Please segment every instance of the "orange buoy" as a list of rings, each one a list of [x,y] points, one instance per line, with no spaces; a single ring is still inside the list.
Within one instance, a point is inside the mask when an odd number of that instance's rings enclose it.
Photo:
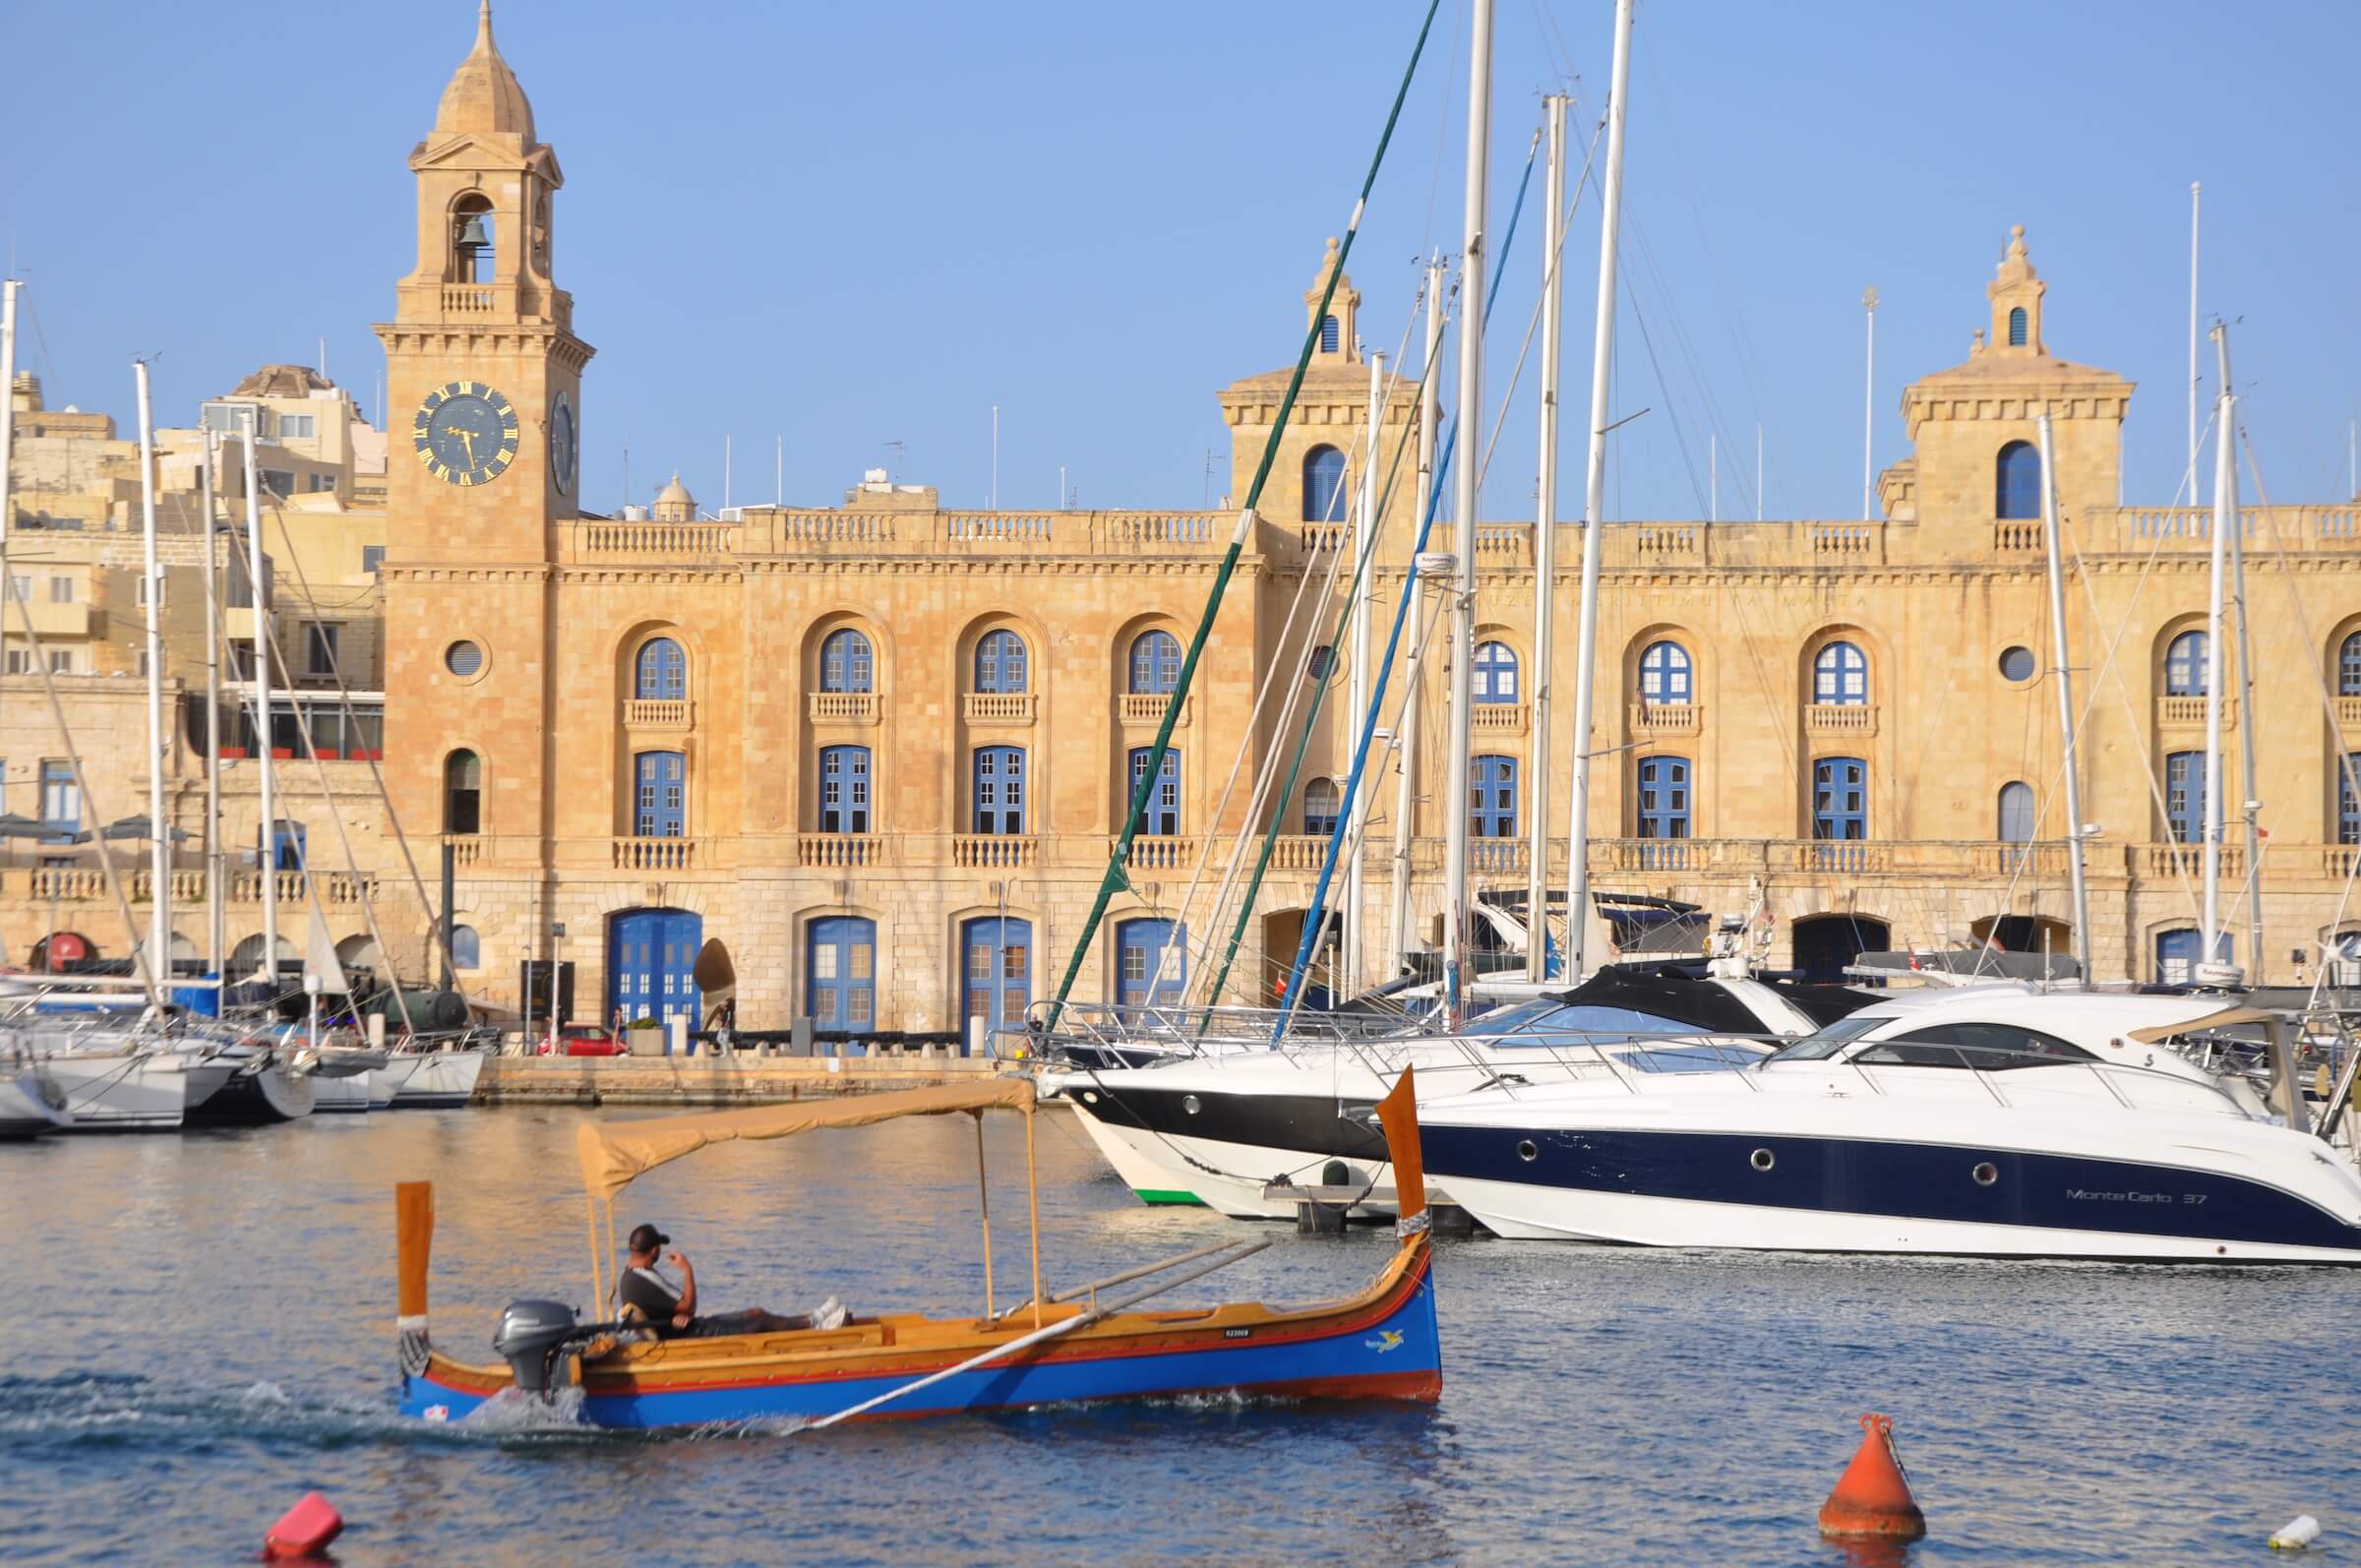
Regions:
[[[1830,1536],[1872,1536],[1913,1539],[1926,1535],[1924,1515],[1915,1502],[1894,1447],[1891,1419],[1872,1413],[1861,1417],[1865,1438],[1817,1516],[1822,1534]]]
[[[340,1534],[344,1523],[339,1513],[319,1490],[308,1493],[271,1528],[264,1540],[265,1559],[302,1558],[319,1554]]]

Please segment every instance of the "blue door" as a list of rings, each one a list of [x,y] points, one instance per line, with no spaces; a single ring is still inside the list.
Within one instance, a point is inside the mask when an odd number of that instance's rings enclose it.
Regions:
[[[832,917],[812,922],[808,933],[808,1011],[817,1030],[871,1034],[876,1028],[875,922],[857,917]]]
[[[2165,765],[2165,799],[2169,832],[2174,841],[2184,843],[2202,843],[2206,837],[2207,810],[2205,795],[2205,755],[2198,752],[2178,752],[2167,754]]]
[[[2187,928],[2159,933],[2154,939],[2155,977],[2159,984],[2186,985],[2194,983],[2194,972],[2203,952],[2203,940],[2200,931]],[[2232,953],[2229,933],[2216,934],[2215,961],[2228,962]]]
[[[1118,1001],[1124,1006],[1180,1004],[1186,982],[1186,929],[1168,920],[1143,918],[1122,922],[1117,930],[1119,966]]]
[[[636,791],[634,820],[636,837],[676,837],[685,835],[685,756],[679,752],[651,752],[637,754],[635,760]]]
[[[974,829],[977,834],[1024,834],[1024,787],[1025,754],[1022,748],[1003,746],[978,748],[974,754]]]
[[[821,794],[818,831],[833,834],[867,834],[870,830],[870,748],[854,746],[825,747],[820,754]]]
[[[1827,757],[1814,763],[1813,837],[1820,840],[1858,840],[1866,838],[1866,764],[1864,759],[1849,757]]]
[[[1470,835],[1477,838],[1517,838],[1517,758],[1500,755],[1481,755],[1472,759],[1470,810]]]
[[[626,1024],[645,1016],[668,1022],[674,1015],[687,1015],[691,1030],[699,1027],[699,994],[693,979],[694,962],[702,945],[701,917],[692,912],[669,909],[643,909],[617,914],[610,922],[607,965],[611,1018],[619,1013]]]
[[[962,1018],[982,1018],[990,1029],[1021,1027],[1030,998],[1031,937],[1029,921],[1012,918],[982,918],[966,922],[962,932]]]
[[[1168,749],[1159,769],[1157,784],[1145,804],[1138,832],[1149,835],[1174,835],[1180,832],[1180,757],[1178,751]],[[1124,804],[1126,809],[1136,799],[1153,748],[1133,748],[1129,753],[1129,781],[1131,794]]]
[[[280,818],[272,835],[270,865],[277,871],[298,872],[306,870],[308,865],[306,830],[302,824]]]

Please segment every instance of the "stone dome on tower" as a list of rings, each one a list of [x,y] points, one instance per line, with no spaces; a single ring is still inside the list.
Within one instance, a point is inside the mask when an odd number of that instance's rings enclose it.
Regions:
[[[677,470],[668,484],[658,491],[654,499],[652,520],[660,522],[688,522],[696,520],[696,504],[691,492],[684,486]]]
[[[534,140],[533,112],[519,82],[499,51],[493,36],[490,0],[482,0],[475,43],[445,89],[439,106],[435,129],[438,135],[472,133],[514,134],[529,146]]]

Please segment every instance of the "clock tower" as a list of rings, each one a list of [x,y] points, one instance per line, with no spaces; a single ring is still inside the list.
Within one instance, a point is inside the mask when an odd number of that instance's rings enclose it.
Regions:
[[[416,178],[418,253],[415,270],[398,283],[396,320],[375,328],[389,358],[389,556],[395,561],[544,562],[549,523],[575,515],[579,474],[579,377],[593,350],[573,333],[573,298],[553,280],[553,202],[564,181],[553,149],[537,141],[530,102],[494,42],[489,0],[483,0],[474,44],[443,92],[433,130],[408,157]]]
[[[470,880],[529,877],[545,870],[548,836],[545,744],[552,697],[552,527],[578,515],[580,375],[593,350],[573,332],[573,299],[554,281],[554,204],[563,179],[553,149],[537,140],[531,104],[494,40],[489,0],[483,0],[473,46],[444,90],[432,131],[412,151],[418,244],[415,268],[397,283],[395,319],[375,328],[388,357],[387,560],[383,569],[387,713],[386,777],[395,811],[412,832],[469,834]],[[466,811],[452,807],[458,790],[469,793]],[[477,894],[462,894],[463,919]]]

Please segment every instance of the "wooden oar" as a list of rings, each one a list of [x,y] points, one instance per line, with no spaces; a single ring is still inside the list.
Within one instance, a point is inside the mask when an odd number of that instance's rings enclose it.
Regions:
[[[963,1361],[895,1388],[815,1421],[801,1430],[816,1430],[829,1426],[984,1364],[1104,1319],[1148,1298],[1208,1274],[1234,1260],[1224,1259],[1185,1273],[1145,1290],[1059,1323],[1052,1324],[986,1351]]]

